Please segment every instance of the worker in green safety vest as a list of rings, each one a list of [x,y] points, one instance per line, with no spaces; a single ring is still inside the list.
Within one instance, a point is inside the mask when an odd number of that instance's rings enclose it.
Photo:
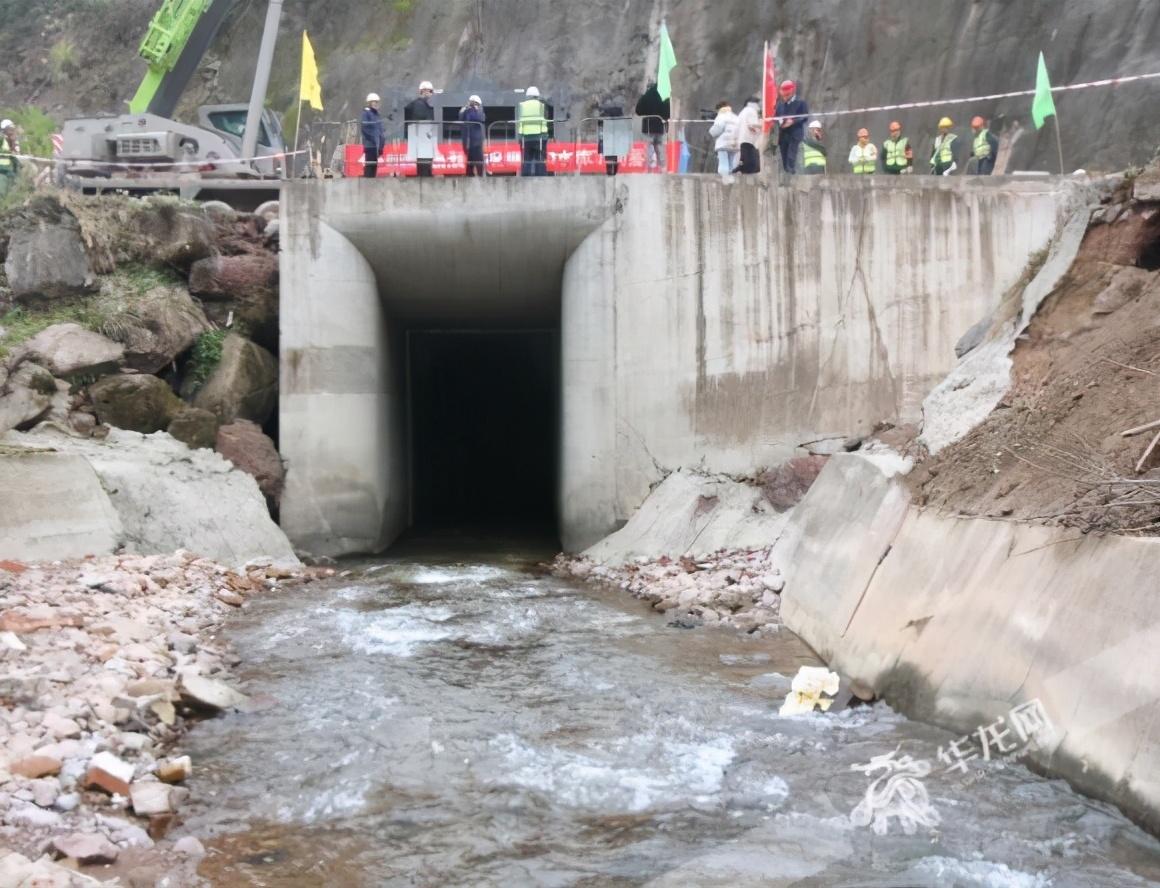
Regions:
[[[885,173],[889,175],[898,175],[911,173],[913,169],[913,150],[909,143],[908,138],[902,135],[902,126],[900,122],[892,121],[889,127],[889,138],[884,141],[882,148],[883,168]]]
[[[546,176],[545,151],[548,134],[547,110],[537,87],[529,86],[525,93],[526,98],[517,106],[517,135],[521,144],[522,154],[521,176]]]
[[[17,156],[20,152],[17,129],[13,121],[6,119],[0,122],[0,200],[7,196],[17,179],[19,167],[19,162]]]
[[[930,160],[931,174],[948,176],[957,169],[957,136],[951,132],[953,121],[948,117],[943,117],[939,122],[939,134],[935,139]]]
[[[974,136],[972,151],[973,171],[974,175],[992,175],[998,151],[998,139],[988,129],[984,118],[980,116],[975,116],[971,123]]]
[[[857,142],[852,148],[849,157],[852,172],[857,175],[872,175],[876,173],[878,157],[877,148],[870,140],[870,134],[867,128],[858,129]]]
[[[808,124],[807,135],[802,144],[802,167],[806,175],[817,175],[826,173],[827,163],[827,152],[824,142],[824,134],[822,123],[818,120],[813,120]]]

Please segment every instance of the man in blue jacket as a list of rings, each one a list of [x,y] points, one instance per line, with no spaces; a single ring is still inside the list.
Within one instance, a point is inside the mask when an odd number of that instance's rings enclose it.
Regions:
[[[780,87],[780,98],[776,106],[775,114],[778,119],[778,143],[785,172],[791,174],[796,173],[797,158],[804,135],[809,112],[807,103],[796,96],[796,84],[790,80],[785,80]]]
[[[459,112],[459,120],[463,123],[461,138],[467,161],[466,175],[470,177],[483,177],[485,172],[484,141],[486,118],[479,95],[472,95]]]
[[[361,115],[361,129],[365,163],[363,177],[374,179],[377,175],[378,163],[385,146],[384,128],[379,109],[381,101],[378,94],[373,92],[367,95],[366,106]]]

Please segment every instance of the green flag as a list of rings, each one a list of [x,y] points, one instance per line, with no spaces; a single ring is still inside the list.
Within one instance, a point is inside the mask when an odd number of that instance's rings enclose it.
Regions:
[[[1032,108],[1032,118],[1037,129],[1042,128],[1047,117],[1056,115],[1056,110],[1043,52],[1039,56],[1036,88],[1036,92]]]
[[[665,22],[663,20],[660,27],[660,47],[658,64],[657,83],[658,92],[662,100],[669,100],[672,92],[671,87],[670,72],[678,64],[675,53]]]

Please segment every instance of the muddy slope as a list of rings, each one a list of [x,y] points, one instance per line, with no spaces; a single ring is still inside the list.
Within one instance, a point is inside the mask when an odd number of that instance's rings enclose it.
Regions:
[[[1149,269],[1151,252],[1160,235],[1156,217],[1146,210],[1112,224],[1091,228],[1070,273],[1039,311],[1013,353],[1012,389],[987,420],[961,441],[920,465],[911,477],[918,502],[950,513],[1028,520],[1092,530],[1160,534],[1160,445],[1136,468],[1158,428],[1125,438],[1123,432],[1160,419],[1160,271]]]

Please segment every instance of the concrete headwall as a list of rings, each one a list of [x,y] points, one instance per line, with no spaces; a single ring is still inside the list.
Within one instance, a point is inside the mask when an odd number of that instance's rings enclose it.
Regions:
[[[406,480],[397,448],[367,444],[403,420],[378,426],[363,412],[392,404],[388,335],[373,332],[396,326],[561,324],[562,402],[559,498],[561,535],[567,549],[583,549],[623,523],[665,473],[685,465],[736,475],[781,462],[805,442],[868,431],[875,422],[918,420],[923,398],[954,364],[954,342],[993,308],[1055,234],[1076,193],[1066,183],[993,179],[800,178],[785,187],[760,178],[727,185],[712,177],[639,176],[457,181],[294,183],[283,192],[283,374],[281,431],[289,467],[285,526],[291,537],[318,551],[351,551],[391,537],[399,512],[382,509]],[[374,349],[356,383],[328,353],[352,347]],[[373,463],[372,452],[388,455],[389,469]],[[305,362],[313,370],[305,383],[296,367]]]
[[[1160,621],[1155,611],[1160,540],[1079,534],[1075,530],[979,519],[944,518],[915,508],[892,467],[857,453],[834,456],[795,512],[773,555],[788,579],[780,610],[784,621],[838,671],[867,684],[905,713],[970,735],[1008,715],[1015,706],[1039,700],[1053,728],[1032,760],[1089,793],[1113,801],[1156,831],[1160,823],[1160,672],[1154,666],[1160,639]]]
[[[281,299],[280,448],[288,469],[281,513],[281,525],[295,545],[311,553],[373,552],[387,544],[406,526],[407,512],[402,365],[398,335],[393,336],[369,262],[346,238],[324,223],[304,230],[291,228],[283,237],[282,291],[299,297]]]

